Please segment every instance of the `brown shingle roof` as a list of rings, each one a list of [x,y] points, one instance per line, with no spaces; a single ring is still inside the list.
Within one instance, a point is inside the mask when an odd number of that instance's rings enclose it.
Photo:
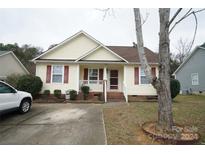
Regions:
[[[140,63],[140,61],[137,49],[131,46],[106,46],[120,56],[125,59],[129,62],[133,62]],[[150,63],[158,63],[158,54],[145,47],[144,50],[145,48],[145,54],[147,58],[149,64]]]

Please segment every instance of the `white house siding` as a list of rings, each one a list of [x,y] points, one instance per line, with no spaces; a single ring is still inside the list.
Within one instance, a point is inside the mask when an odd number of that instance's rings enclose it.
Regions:
[[[47,65],[65,65],[64,64],[50,63],[37,63],[36,66],[36,76],[39,76],[41,79],[43,83],[43,87],[41,93],[45,90],[50,90],[50,91],[53,95],[54,90],[56,89],[60,89],[62,92],[62,94],[65,94],[65,91],[71,89],[73,89],[77,91],[79,90],[79,82],[78,84],[79,78],[79,72],[77,71],[79,66],[78,64],[65,64],[66,65],[70,66],[69,67],[69,82],[67,83],[52,83],[52,80],[51,83],[46,83],[46,79]]]
[[[109,51],[102,47],[98,49],[84,58],[82,59],[85,60],[97,60],[112,61],[122,61],[121,59],[113,54]]]
[[[87,37],[83,34],[81,34],[69,42],[59,47],[58,47],[52,51],[51,51],[45,55],[40,58],[43,59],[59,59],[57,60],[64,59],[76,59],[80,57],[91,50],[97,47],[98,45],[97,43]]]
[[[6,54],[8,55],[1,56],[0,59],[0,78],[2,78],[3,79],[12,74],[27,74],[29,73],[25,71],[20,64],[12,54]]]
[[[157,94],[155,89],[154,88],[151,84],[141,84],[140,81],[140,76],[139,79],[139,84],[137,85],[134,84],[134,79],[135,81],[134,74],[134,69],[135,67],[139,67],[139,77],[140,75],[140,66],[138,65],[124,65],[124,71],[125,75],[124,73],[125,82],[127,89],[127,94],[130,95],[155,95]],[[156,65],[156,76],[158,76],[158,68]]]

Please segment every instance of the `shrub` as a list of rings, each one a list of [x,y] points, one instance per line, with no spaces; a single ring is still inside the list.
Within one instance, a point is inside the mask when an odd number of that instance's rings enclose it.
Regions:
[[[180,90],[180,82],[179,81],[175,79],[171,79],[170,82],[171,96],[172,100],[174,98],[179,94]]]
[[[69,91],[70,99],[71,100],[76,100],[77,96],[77,91],[75,90],[71,90]]]
[[[81,90],[83,93],[83,99],[86,100],[88,95],[89,95],[90,88],[88,87],[90,86],[83,86],[82,85]]]
[[[44,93],[43,94],[47,96],[51,95],[50,94],[50,90],[44,90]]]
[[[7,75],[6,82],[15,88],[17,88],[17,85],[19,80],[22,75],[18,74],[12,74],[8,76]]]
[[[31,75],[24,75],[20,77],[17,84],[17,89],[20,90],[25,91],[31,93],[33,97],[36,97],[41,90],[43,85],[42,81],[41,81],[40,77],[35,76]]]
[[[55,90],[54,91],[54,96],[58,98],[61,98],[61,90],[57,89]]]

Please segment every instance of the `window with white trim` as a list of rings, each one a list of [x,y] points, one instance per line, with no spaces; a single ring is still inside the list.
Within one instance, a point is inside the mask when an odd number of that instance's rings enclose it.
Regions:
[[[55,83],[62,83],[63,81],[63,66],[59,65],[53,65],[52,74],[52,82]]]
[[[139,83],[144,84],[149,84],[149,82],[145,74],[145,70],[141,68],[140,71],[140,80],[141,82]]]
[[[88,69],[88,79],[90,84],[96,84],[98,80],[98,78],[99,70],[97,69]]]
[[[192,73],[191,75],[192,85],[199,85],[198,73]]]

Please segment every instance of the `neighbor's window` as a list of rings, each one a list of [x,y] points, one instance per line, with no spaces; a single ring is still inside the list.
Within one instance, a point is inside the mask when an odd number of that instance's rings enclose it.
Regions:
[[[199,85],[198,73],[192,73],[191,75],[192,85]]]
[[[53,67],[52,74],[52,82],[55,83],[62,83],[63,79],[63,66],[54,65]]]
[[[141,68],[140,71],[141,69],[140,74],[141,84],[149,84],[147,77],[146,77],[144,69]]]
[[[88,76],[89,83],[97,83],[98,77],[98,69],[89,69]]]

